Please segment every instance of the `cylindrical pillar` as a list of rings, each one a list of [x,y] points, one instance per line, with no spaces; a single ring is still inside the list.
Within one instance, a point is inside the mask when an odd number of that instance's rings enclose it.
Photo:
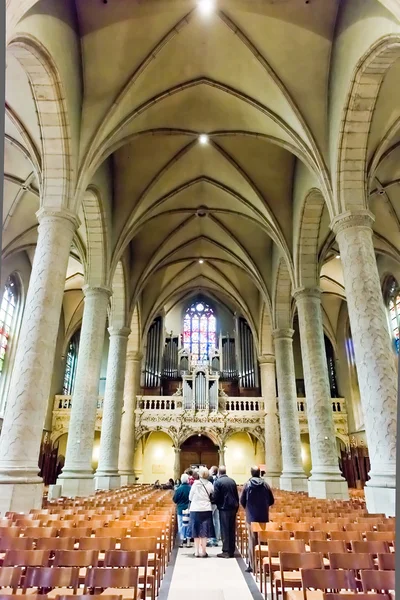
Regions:
[[[297,400],[292,340],[294,331],[290,329],[280,329],[273,332],[275,350],[278,390],[278,398],[282,453],[282,471],[280,482],[281,489],[289,491],[308,491],[307,480],[302,463],[301,452],[300,426],[297,405]]]
[[[121,481],[121,485],[128,485],[135,482],[134,464],[135,440],[135,418],[136,398],[140,383],[140,371],[142,356],[139,352],[128,352],[126,360],[125,379],[123,398],[123,410],[121,424],[121,433],[120,440],[118,470]]]
[[[265,462],[266,468],[265,477],[271,487],[279,488],[279,480],[281,473],[281,454],[279,426],[277,407],[275,376],[275,357],[272,355],[264,355],[259,357],[261,381],[261,392],[264,404],[265,420]]]
[[[120,477],[118,473],[118,458],[120,438],[126,359],[128,337],[130,333],[130,329],[126,327],[119,329],[109,327],[110,341],[107,369],[106,384],[104,400],[100,446],[99,461],[97,471],[95,475],[95,489],[112,489],[120,486]]]
[[[94,483],[92,466],[92,456],[98,398],[99,381],[104,342],[108,303],[109,305],[110,290],[106,288],[84,286],[83,291],[85,296],[83,317],[75,385],[72,401],[72,405],[67,444],[65,464],[58,481],[62,486],[62,494],[68,496],[74,496],[89,495],[94,492]]]
[[[368,508],[370,512],[378,512],[395,515],[396,471],[397,393],[397,378],[393,358],[392,344],[388,332],[387,321],[373,244],[372,231],[373,216],[366,210],[355,214],[347,213],[339,216],[331,223],[339,245],[355,356],[371,467],[365,493]]]
[[[179,480],[181,475],[180,460],[181,449],[178,447],[174,447],[174,454],[175,452],[174,461],[174,481]]]
[[[321,294],[319,288],[301,288],[293,292],[297,304],[300,332],[303,368],[305,383],[308,425],[309,429],[312,463],[311,476],[308,483],[310,496],[321,498],[335,498],[348,499],[348,486],[340,472],[338,460],[334,422],[323,333],[321,303]]]
[[[219,466],[224,466],[226,465],[225,460],[225,446],[221,446],[219,450],[218,449],[219,459]]]
[[[61,211],[42,209],[37,214],[39,224],[37,241],[18,343],[0,439],[0,514],[4,515],[6,511],[25,512],[32,508],[40,508],[42,504],[43,486],[42,479],[38,477],[38,460],[46,411],[50,393],[55,351],[69,255],[74,233],[78,225],[78,219],[74,214],[66,210]]]

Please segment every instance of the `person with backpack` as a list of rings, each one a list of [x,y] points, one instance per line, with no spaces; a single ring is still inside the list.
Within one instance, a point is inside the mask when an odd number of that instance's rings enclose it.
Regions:
[[[182,474],[181,479],[181,485],[176,490],[173,497],[173,501],[177,506],[178,534],[179,534],[180,542],[179,547],[184,548],[184,542],[186,541],[188,547],[190,547],[190,541],[187,537],[187,522],[185,518],[189,507],[189,496],[191,488],[188,482],[189,478],[188,474]]]
[[[246,514],[246,522],[248,534],[248,545],[249,563],[246,572],[254,572],[254,550],[256,543],[255,535],[251,528],[251,523],[256,522],[265,523],[269,522],[269,507],[274,504],[274,497],[271,489],[265,480],[260,477],[260,469],[256,466],[251,467],[251,477],[243,488],[240,499],[240,503],[245,510]]]

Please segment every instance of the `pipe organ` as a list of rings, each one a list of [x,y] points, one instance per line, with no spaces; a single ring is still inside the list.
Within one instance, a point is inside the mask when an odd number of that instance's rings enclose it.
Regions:
[[[162,322],[161,317],[157,317],[153,322],[148,331],[147,340],[144,384],[146,388],[159,388],[161,384],[161,358]]]
[[[252,332],[247,322],[244,318],[240,317],[238,321],[239,353],[239,364],[240,362],[239,377],[240,387],[245,388],[254,388],[258,386],[258,370],[257,363],[255,359],[255,355]]]
[[[219,380],[220,373],[214,368],[220,365],[220,357],[218,351],[214,351],[206,363],[198,363],[191,361],[184,350],[181,355],[187,363],[188,368],[182,372],[183,386],[182,384],[183,405],[186,410],[207,410],[214,411],[218,410]]]

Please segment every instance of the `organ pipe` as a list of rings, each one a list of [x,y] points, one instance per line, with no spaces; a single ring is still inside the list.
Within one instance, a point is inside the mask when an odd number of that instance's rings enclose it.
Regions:
[[[255,365],[256,365],[254,350],[253,338],[251,330],[245,319],[241,318],[239,320],[239,330],[240,364],[240,378],[241,386],[245,388],[250,388],[255,387],[256,381]]]

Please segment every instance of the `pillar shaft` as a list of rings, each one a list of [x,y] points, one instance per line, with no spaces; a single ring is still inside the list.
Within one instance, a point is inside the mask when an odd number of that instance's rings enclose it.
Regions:
[[[279,487],[279,478],[281,474],[281,451],[280,442],[279,423],[277,409],[275,374],[275,358],[272,354],[259,357],[261,380],[261,393],[264,401],[265,421],[265,459],[266,471],[265,476],[271,486],[275,487]]]
[[[302,463],[300,429],[298,412],[293,351],[293,329],[282,329],[274,331],[274,339],[277,375],[279,403],[279,413],[281,433],[282,457],[282,472],[280,484],[281,489],[292,491],[307,491],[307,480]]]
[[[118,458],[120,438],[124,384],[128,336],[130,332],[130,328],[113,329],[109,328],[110,340],[103,411],[99,459],[99,463],[95,477],[96,481],[95,489],[111,489],[119,486],[120,482],[118,471]]]
[[[316,288],[301,288],[294,292],[298,311],[303,367],[305,382],[308,424],[312,459],[312,469],[309,484],[309,492],[311,496],[348,498],[348,488],[339,470],[333,414],[323,334],[320,291]]]
[[[94,484],[92,466],[92,456],[98,398],[98,391],[105,330],[110,291],[106,288],[85,286],[84,290],[85,300],[76,377],[75,388],[72,400],[72,405],[67,444],[65,464],[59,480],[63,488],[63,495],[73,496],[80,495],[88,495],[94,491]]]
[[[226,465],[225,460],[225,447],[223,446],[224,447],[220,448],[218,452],[219,456],[219,466],[224,466]]]
[[[0,440],[0,515],[7,510],[20,511],[41,507],[43,488],[42,480],[38,476],[38,459],[46,411],[50,393],[55,351],[69,255],[74,233],[78,224],[77,218],[68,211],[51,211],[42,208],[37,215],[39,220],[38,237],[16,354],[12,378],[9,390]]]
[[[395,514],[397,405],[397,379],[393,356],[392,343],[388,332],[386,311],[384,306],[372,237],[373,216],[365,210],[355,214],[347,213],[336,218],[332,224],[339,245],[352,335],[371,467],[370,478],[365,489],[369,511]]]
[[[180,469],[180,459],[181,449],[178,447],[174,447],[174,454],[175,452],[174,461],[174,481],[181,478],[179,477],[181,476]]]
[[[133,467],[135,447],[135,419],[136,397],[138,392],[140,381],[140,370],[142,355],[136,352],[128,352],[126,360],[125,381],[123,396],[123,410],[121,424],[118,470],[121,477],[121,484],[135,483],[135,476]]]

